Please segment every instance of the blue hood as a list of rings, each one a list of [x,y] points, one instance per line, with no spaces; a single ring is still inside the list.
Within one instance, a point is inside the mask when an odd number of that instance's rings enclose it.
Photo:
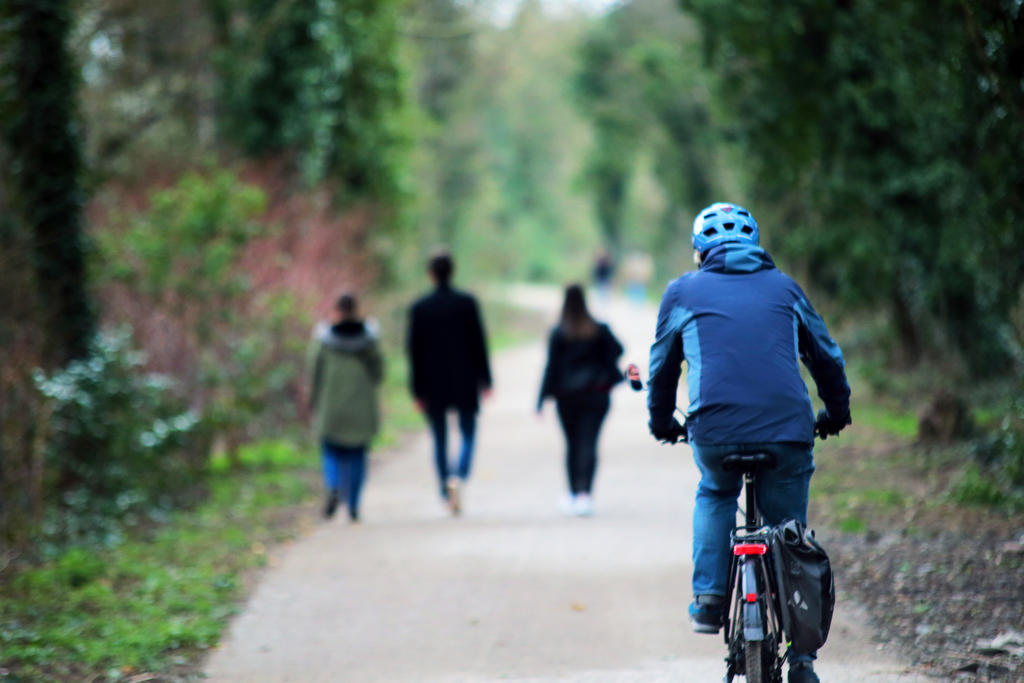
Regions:
[[[714,247],[708,251],[700,266],[699,270],[729,274],[750,273],[775,268],[774,262],[764,249],[752,244],[741,242],[730,242]]]

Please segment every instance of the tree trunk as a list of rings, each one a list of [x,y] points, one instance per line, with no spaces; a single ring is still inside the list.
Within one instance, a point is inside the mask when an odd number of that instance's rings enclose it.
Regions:
[[[0,12],[4,64],[9,75],[0,97],[0,128],[11,162],[6,172],[14,218],[32,237],[30,252],[41,305],[40,318],[44,334],[44,355],[48,366],[56,367],[86,354],[95,323],[86,288],[82,220],[83,194],[80,183],[82,160],[76,117],[75,95],[78,81],[66,44],[72,21],[69,0],[8,0]]]
[[[900,355],[899,360],[900,364],[909,367],[915,365],[920,358],[921,346],[917,323],[903,293],[898,289],[900,284],[896,283],[892,290],[890,298],[890,306],[899,341]]]

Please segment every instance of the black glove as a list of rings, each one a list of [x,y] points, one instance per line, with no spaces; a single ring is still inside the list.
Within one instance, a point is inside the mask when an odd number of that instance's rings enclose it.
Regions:
[[[653,421],[649,422],[649,428],[653,436],[660,441],[673,444],[680,440],[685,443],[689,442],[686,428],[684,424],[680,424],[675,418],[672,418],[670,423],[662,423],[656,426]]]
[[[828,410],[823,408],[819,412],[815,421],[814,430],[814,434],[824,440],[831,435],[836,435],[846,426],[852,423],[850,415],[848,412],[841,418],[836,418],[831,415]]]

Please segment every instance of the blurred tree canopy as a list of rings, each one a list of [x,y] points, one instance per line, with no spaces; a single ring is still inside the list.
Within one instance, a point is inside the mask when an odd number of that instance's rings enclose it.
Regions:
[[[573,48],[590,19],[580,11],[549,12],[541,1],[525,0],[501,23],[487,13],[488,3],[453,0],[424,0],[410,3],[403,30],[412,47],[413,87],[420,108],[413,176],[418,190],[414,212],[420,248],[437,240],[455,249],[461,272],[471,277],[523,277],[542,280],[584,276],[598,241],[586,193],[577,181],[580,160],[589,141],[589,126],[570,100],[569,80],[576,66]]]
[[[719,76],[715,92],[722,106],[722,129],[739,140],[756,215],[772,217],[767,235],[784,255],[805,265],[814,282],[852,307],[864,310],[883,307],[894,323],[907,358],[938,351],[964,357],[973,372],[994,376],[1022,362],[1021,333],[1010,321],[1014,307],[1020,307],[1024,277],[1024,80],[1024,13],[1019,2],[1008,0],[918,2],[796,0],[782,5],[764,0],[736,3],[713,0],[682,0],[679,4],[700,22],[708,62]]]
[[[586,163],[586,177],[594,195],[600,224],[606,239],[615,248],[622,246],[628,185],[642,156],[651,156],[652,172],[668,199],[652,244],[645,245],[660,253],[688,234],[680,229],[694,208],[709,204],[721,185],[718,142],[710,125],[708,94],[712,75],[700,66],[700,41],[693,20],[681,13],[671,0],[637,0],[617,6],[591,28],[582,43],[575,89],[582,110],[593,125],[596,136]]]
[[[474,171],[481,145],[479,130],[471,104],[472,95],[467,84],[476,67],[476,37],[482,28],[468,6],[457,0],[423,0],[408,5],[404,29],[413,55],[413,88],[420,110],[418,144],[419,154],[414,162],[419,186],[418,223],[421,233],[451,246],[464,229],[468,210],[479,188]]]

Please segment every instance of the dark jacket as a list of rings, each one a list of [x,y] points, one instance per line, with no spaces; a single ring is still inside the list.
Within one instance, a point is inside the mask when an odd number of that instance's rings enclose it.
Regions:
[[[552,397],[556,399],[586,393],[607,392],[621,380],[622,376],[617,367],[617,359],[623,354],[623,348],[606,324],[598,323],[598,333],[588,338],[574,338],[567,335],[559,324],[549,333],[548,358],[542,381],[537,404],[539,410],[545,398]]]
[[[407,350],[410,366],[410,388],[414,397],[425,402],[430,409],[455,408],[476,410],[479,405],[479,395],[482,390],[490,388],[492,383],[484,329],[478,305],[474,297],[449,286],[439,286],[434,291],[415,302],[410,311],[407,340]]]
[[[323,324],[316,328],[311,346],[309,363],[311,372],[313,421],[314,434],[318,440],[325,440],[340,446],[366,446],[377,433],[380,420],[377,388],[383,378],[383,363],[376,338],[362,321],[348,321],[331,326]]]
[[[682,361],[686,360],[689,397],[687,420],[690,441],[700,444],[721,445],[767,442],[812,442],[814,418],[811,401],[800,374],[799,360],[808,367],[828,412],[838,418],[848,415],[850,388],[845,376],[843,355],[799,286],[789,277],[777,269],[765,250],[745,243],[727,243],[709,250],[698,271],[686,274],[669,284],[663,297],[657,323],[656,340],[651,349],[648,405],[652,424],[663,426],[671,422]]]

